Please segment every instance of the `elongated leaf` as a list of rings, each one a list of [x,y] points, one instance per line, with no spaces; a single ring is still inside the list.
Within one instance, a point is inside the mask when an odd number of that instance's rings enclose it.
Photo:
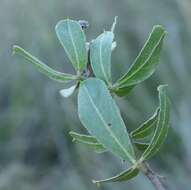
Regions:
[[[142,139],[150,135],[154,130],[156,126],[158,118],[159,113],[159,109],[157,109],[153,116],[148,120],[143,123],[140,127],[131,132],[131,136],[134,140],[141,139]]]
[[[105,148],[117,155],[121,157],[122,159],[130,161],[131,163],[135,163],[135,157],[133,148],[124,123],[121,117],[119,110],[111,96],[105,84],[102,80],[96,79],[89,79],[82,82],[80,86],[78,98],[78,107],[79,117],[82,123],[87,129],[91,135],[95,136],[98,141],[103,144]]]
[[[77,21],[70,20],[70,19],[59,21],[55,28],[57,36],[59,40],[67,54],[72,64],[77,71],[81,71],[86,68],[87,62],[87,57],[86,40],[85,35],[80,25]]]
[[[77,77],[70,74],[69,74],[58,72],[54,70],[45,64],[37,58],[33,56],[28,52],[24,50],[24,49],[20,47],[15,45],[14,47],[13,45],[13,54],[17,54],[23,57],[30,63],[35,66],[36,69],[42,73],[47,76],[51,79],[55,80],[59,82],[68,82],[77,79]]]
[[[150,76],[154,71],[159,60],[160,53],[164,37],[167,34],[162,26],[155,26],[152,31],[147,42],[146,43],[138,56],[133,64],[130,68],[128,72],[119,80],[120,85],[128,86],[136,84],[144,80]]]
[[[84,143],[88,142],[86,143],[94,143],[98,144],[99,143],[96,138],[90,135],[86,135],[77,133],[72,131],[69,132],[69,133],[73,138],[74,142],[75,140],[79,141],[83,141]]]
[[[154,27],[149,37],[149,38],[142,49],[135,61],[130,68],[126,74],[120,79],[117,82],[114,86],[116,92],[119,88],[121,91],[124,87],[126,92],[129,93],[128,88],[132,88],[132,86],[136,85],[145,80],[151,76],[155,70],[157,65],[158,65],[160,54],[162,48],[163,40],[166,34],[166,32],[162,26],[154,26]]]
[[[69,88],[60,90],[61,97],[62,96],[66,98],[70,97],[74,92],[76,88],[76,84],[74,85]]]
[[[94,40],[90,45],[90,55],[91,65],[94,73],[96,77],[101,79],[107,82],[108,84],[111,83],[111,59],[112,45],[113,39],[114,37],[113,32],[108,31],[103,33]]]
[[[166,85],[162,85],[158,87],[159,94],[159,98],[160,108],[159,115],[156,128],[155,133],[151,141],[149,146],[145,151],[142,156],[141,160],[145,160],[148,159],[155,154],[157,153],[164,141],[167,135],[169,127],[170,108],[170,102],[166,94]]]
[[[132,167],[128,169],[129,170],[124,171],[121,173],[113,177],[107,179],[101,180],[93,180],[93,183],[99,184],[109,182],[118,182],[127,181],[137,176],[139,172],[139,169],[135,168],[136,167]]]
[[[100,143],[99,143],[95,137],[88,135],[84,135],[71,131],[69,134],[73,137],[73,141],[77,141],[78,142],[86,145],[93,149],[95,152],[100,153],[106,152],[106,148]]]

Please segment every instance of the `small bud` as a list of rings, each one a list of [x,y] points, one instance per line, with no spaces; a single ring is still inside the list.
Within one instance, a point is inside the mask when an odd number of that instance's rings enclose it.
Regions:
[[[78,22],[83,30],[88,28],[89,26],[89,25],[88,21],[84,20],[79,20]]]

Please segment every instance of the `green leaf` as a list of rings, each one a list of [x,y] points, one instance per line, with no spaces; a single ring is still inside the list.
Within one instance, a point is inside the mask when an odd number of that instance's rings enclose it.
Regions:
[[[77,141],[78,142],[86,145],[94,150],[95,152],[100,153],[106,152],[106,148],[100,143],[99,143],[95,137],[88,135],[84,135],[71,131],[69,134],[73,137],[73,141]]]
[[[45,75],[49,77],[49,78],[59,82],[68,82],[74,80],[78,79],[77,78],[76,76],[69,74],[58,72],[54,70],[45,64],[37,58],[33,56],[28,52],[24,50],[24,49],[20,47],[15,45],[14,47],[13,45],[13,54],[17,54],[23,57],[30,63],[39,71]]]
[[[86,68],[87,62],[87,57],[88,55],[86,47],[86,40],[85,35],[80,25],[77,21],[70,20],[70,19],[59,21],[55,28],[57,36],[64,49],[70,60],[72,64],[77,71],[82,71]]]
[[[131,86],[119,88],[115,88],[117,89],[113,88],[115,89],[111,89],[117,96],[122,97],[128,95],[135,86],[136,85],[133,85]]]
[[[158,118],[157,125],[154,135],[150,143],[148,144],[150,144],[143,154],[141,158],[141,160],[145,160],[148,159],[158,152],[158,151],[161,147],[167,135],[169,127],[170,109],[170,103],[169,99],[166,94],[166,85],[162,85],[158,87],[159,95],[159,99],[160,109]]]
[[[112,45],[113,39],[114,37],[113,32],[108,31],[103,33],[90,43],[90,55],[91,65],[94,73],[96,77],[101,79],[107,82],[107,84],[110,84],[111,82],[111,61]]]
[[[87,145],[95,151],[95,152],[100,153],[106,152],[108,151],[102,144],[98,142],[96,138],[90,135],[87,135],[81,134],[71,131],[69,134],[73,137],[73,141],[76,141],[83,144]],[[136,141],[135,142],[133,138],[133,142],[136,147],[140,150],[142,151],[146,149],[147,148],[149,144],[147,143]]]
[[[155,112],[153,116],[148,120],[143,123],[140,127],[131,132],[131,137],[136,140],[139,139],[143,139],[148,136],[151,135],[155,128],[157,123],[159,112],[159,107]]]
[[[93,180],[93,183],[99,184],[107,182],[118,182],[127,181],[137,176],[139,172],[139,169],[133,166],[134,167],[132,167],[113,177],[103,180]]]
[[[116,92],[119,89],[125,88],[127,92],[128,87],[132,89],[132,86],[136,85],[142,82],[151,76],[155,70],[157,65],[158,65],[160,54],[162,48],[163,42],[163,40],[166,34],[166,32],[162,26],[154,26],[154,27],[147,41],[136,59],[126,74],[120,79],[117,82],[114,86]]]
[[[122,119],[118,108],[111,96],[105,84],[102,80],[96,79],[89,79],[82,82],[80,86],[78,98],[78,109],[79,117],[82,123],[87,129],[92,136],[95,136],[98,141],[103,144],[105,148],[106,148],[113,153],[119,156],[123,159],[132,162],[130,163],[135,163],[135,157],[133,148],[124,123]]]
[[[141,142],[135,141],[133,142],[135,146],[136,146],[138,150],[143,151],[147,149],[149,145],[149,143]]]

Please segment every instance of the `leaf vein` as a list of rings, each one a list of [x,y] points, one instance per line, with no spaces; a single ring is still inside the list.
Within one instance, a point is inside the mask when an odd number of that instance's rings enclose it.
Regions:
[[[71,31],[71,29],[69,24],[67,21],[68,30],[71,40],[73,46],[76,59],[77,65],[78,70],[80,70],[80,63],[79,58],[75,44]]]

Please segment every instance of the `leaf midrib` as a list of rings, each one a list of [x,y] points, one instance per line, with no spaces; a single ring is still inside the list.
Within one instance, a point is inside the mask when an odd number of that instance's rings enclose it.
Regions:
[[[97,108],[94,102],[89,93],[87,87],[86,89],[85,85],[83,86],[91,103],[92,103],[92,105],[99,117],[104,125],[106,129],[114,140],[120,147],[124,153],[125,153],[127,157],[133,164],[137,162],[136,161],[123,146],[116,137],[115,135],[110,129],[104,119],[100,113],[99,109]]]
[[[69,21],[67,21],[68,31],[69,35],[71,39],[72,45],[73,46],[76,59],[77,65],[78,70],[80,70],[80,63],[79,58],[75,44],[71,31],[70,24],[69,26]]]
[[[100,60],[101,68],[103,74],[106,81],[108,82],[107,74],[105,73],[105,69],[103,65],[102,53],[103,39],[104,36],[102,34],[100,41],[99,50],[99,54],[100,58],[99,56]]]

